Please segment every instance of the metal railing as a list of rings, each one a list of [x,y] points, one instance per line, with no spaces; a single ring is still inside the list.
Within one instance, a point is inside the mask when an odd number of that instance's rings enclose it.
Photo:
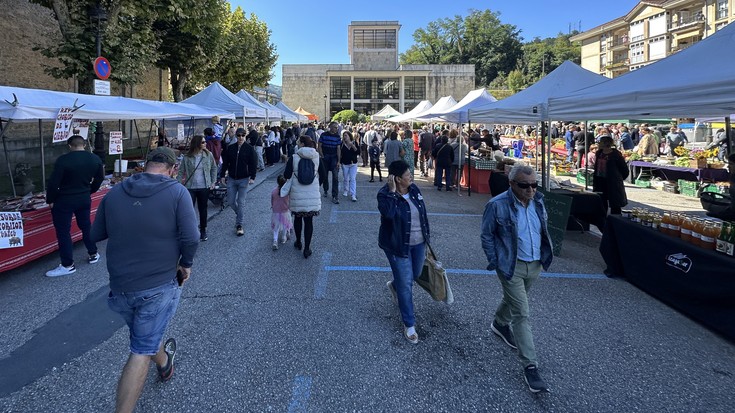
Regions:
[[[705,23],[705,18],[703,14],[698,14],[690,16],[672,19],[669,26],[669,30],[675,30],[687,27],[689,27]]]

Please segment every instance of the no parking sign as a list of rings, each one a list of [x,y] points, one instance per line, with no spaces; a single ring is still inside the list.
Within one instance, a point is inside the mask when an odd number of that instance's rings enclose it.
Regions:
[[[111,66],[109,62],[106,58],[100,56],[95,59],[93,67],[94,67],[94,71],[97,77],[102,80],[107,80],[111,73]]]

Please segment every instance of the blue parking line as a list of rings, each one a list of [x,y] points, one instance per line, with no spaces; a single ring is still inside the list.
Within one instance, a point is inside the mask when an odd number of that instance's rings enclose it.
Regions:
[[[368,272],[391,272],[391,267],[362,266],[325,266],[324,271],[335,271]],[[589,279],[608,279],[604,274],[579,274],[557,273],[546,273],[542,272],[540,277],[549,278]],[[447,274],[468,275],[495,275],[496,271],[491,271],[479,269],[458,269],[448,268],[446,270]]]
[[[289,413],[299,413],[308,411],[308,404],[310,396],[312,382],[312,378],[308,376],[296,376],[293,383],[292,395],[288,410]]]
[[[327,285],[328,281],[329,265],[331,261],[332,257],[332,252],[325,252],[322,256],[322,262],[321,269],[315,281],[314,294],[314,299],[320,300],[324,298],[326,294]]]

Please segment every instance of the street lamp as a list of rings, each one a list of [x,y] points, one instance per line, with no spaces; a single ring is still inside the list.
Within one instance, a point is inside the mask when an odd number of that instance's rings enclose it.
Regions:
[[[96,0],[96,7],[89,9],[89,15],[90,19],[97,22],[96,39],[96,48],[97,58],[102,56],[101,50],[102,34],[102,23],[107,22],[107,16],[106,12],[102,6],[100,0]],[[94,148],[93,152],[101,159],[104,164],[107,152],[104,146],[104,137],[103,122],[97,122],[96,124],[94,136]]]
[[[323,97],[325,102],[325,114],[324,121],[327,122],[329,121],[328,110],[328,95],[325,93]]]

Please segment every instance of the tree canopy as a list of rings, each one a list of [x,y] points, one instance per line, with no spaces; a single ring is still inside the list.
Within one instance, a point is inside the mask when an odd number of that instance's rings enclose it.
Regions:
[[[426,28],[417,29],[413,34],[414,44],[400,56],[401,64],[474,64],[476,85],[480,86],[521,90],[556,68],[566,60],[570,60],[576,63],[580,63],[580,47],[571,43],[569,39],[574,33],[566,35],[560,34],[554,38],[541,39],[537,38],[524,44],[520,32],[515,25],[503,23],[500,19],[500,14],[489,10],[479,10],[471,9],[466,17],[457,15],[452,18],[442,18],[427,24]]]
[[[174,99],[178,101],[215,80],[233,90],[267,85],[277,58],[268,27],[253,14],[248,18],[240,7],[232,11],[227,0],[30,0],[52,10],[62,37],[46,43],[51,45],[35,47],[44,55],[59,63],[46,66],[46,72],[57,78],[78,78],[81,92],[91,94],[93,75],[92,64],[97,55],[95,44],[97,30],[96,5],[100,4],[105,11],[106,20],[100,25],[102,40],[102,55],[108,58],[113,68],[111,79],[126,86],[138,82],[145,72],[156,67],[169,70]]]

